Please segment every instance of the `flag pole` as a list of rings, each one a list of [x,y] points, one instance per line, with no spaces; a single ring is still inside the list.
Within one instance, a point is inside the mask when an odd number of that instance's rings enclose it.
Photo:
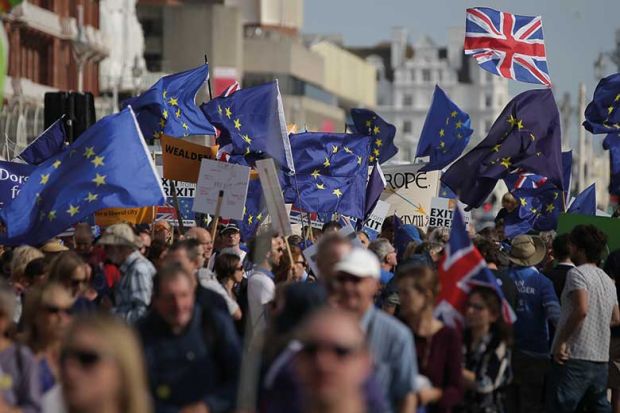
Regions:
[[[218,196],[214,218],[212,222],[213,226],[212,225],[211,232],[212,239],[214,242],[217,234],[217,228],[219,221],[222,203],[223,199],[224,191],[220,189]]]
[[[210,75],[207,78],[208,91],[209,95],[209,100],[212,100],[213,98]],[[208,58],[207,53],[204,54],[204,58],[205,64],[209,65],[208,64]]]
[[[183,235],[185,231],[184,230],[183,219],[180,212],[180,208],[178,199],[176,191],[176,181],[171,179],[170,183],[170,187],[172,192],[173,198],[174,207],[177,215],[177,220],[179,227],[179,231],[181,235]]]

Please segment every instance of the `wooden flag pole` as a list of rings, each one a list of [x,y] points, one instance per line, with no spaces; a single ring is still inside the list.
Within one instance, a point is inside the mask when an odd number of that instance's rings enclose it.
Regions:
[[[214,218],[212,222],[213,225],[211,231],[212,240],[215,241],[216,236],[217,232],[217,228],[219,221],[223,199],[224,191],[220,189],[218,196]]]
[[[209,96],[209,100],[211,100],[213,99],[211,81],[210,76],[208,76],[207,79],[208,90]],[[204,54],[204,58],[205,64],[209,65],[208,64],[208,58],[207,53]]]
[[[181,235],[183,235],[185,231],[184,232],[183,218],[180,211],[179,203],[176,191],[176,181],[174,180],[170,180],[170,186],[173,196],[173,200],[174,206],[177,216],[177,220],[179,227],[179,231]]]

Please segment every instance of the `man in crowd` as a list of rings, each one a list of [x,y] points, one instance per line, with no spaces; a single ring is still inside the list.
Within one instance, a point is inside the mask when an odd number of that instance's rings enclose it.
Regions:
[[[138,328],[143,342],[151,390],[157,412],[190,412],[213,413],[230,411],[234,405],[240,365],[241,346],[232,321],[228,315],[214,308],[207,310],[195,303],[195,297],[193,277],[179,265],[168,264],[155,276],[152,308],[145,319],[139,323]]]
[[[557,296],[561,299],[562,292],[565,284],[568,271],[574,267],[570,257],[570,253],[568,245],[569,234],[564,234],[556,236],[552,243],[553,256],[557,264],[545,275],[552,281]]]
[[[247,253],[241,247],[241,241],[240,230],[236,224],[226,224],[220,231],[220,236],[223,240],[222,244],[222,248],[228,249],[238,255],[243,263]]]
[[[381,267],[381,274],[380,281],[381,285],[387,285],[394,275],[393,271],[397,264],[397,257],[396,250],[388,240],[383,238],[378,238],[370,243],[368,249],[376,255],[379,260]]]
[[[202,277],[213,276],[212,272],[207,269],[213,267],[212,258],[214,258],[213,253],[213,241],[211,235],[208,230],[204,228],[195,226],[197,227],[191,227],[185,234],[185,239],[197,239],[202,246],[203,250],[204,265],[203,266],[204,270],[199,271],[202,273],[198,276]]]
[[[589,411],[606,412],[611,411],[607,395],[607,387],[610,333],[610,325],[617,325],[620,321],[616,291],[613,281],[604,271],[597,267],[607,243],[607,236],[597,228],[591,225],[578,225],[569,234],[569,248],[571,259],[576,266],[568,272],[562,295],[562,306],[560,318],[552,347],[553,359],[547,403],[547,412],[575,412],[580,404]]]
[[[153,277],[156,271],[154,267],[139,251],[140,246],[139,240],[131,228],[126,224],[116,224],[107,228],[97,244],[103,245],[108,259],[119,267],[121,277],[115,289],[115,312],[132,324],[145,314],[150,303],[153,283]]]
[[[332,301],[337,307],[354,313],[365,333],[376,368],[375,375],[391,405],[391,411],[404,413],[415,411],[416,400],[415,393],[415,379],[418,373],[413,337],[409,329],[395,318],[374,307],[374,298],[379,288],[380,264],[374,254],[361,248],[354,248],[336,264],[334,280],[330,284]]]
[[[334,234],[329,234],[321,238],[317,248],[316,261],[317,267],[319,272],[318,277],[326,282],[333,279],[335,265],[348,253],[350,252],[352,245],[350,240],[336,233]]]

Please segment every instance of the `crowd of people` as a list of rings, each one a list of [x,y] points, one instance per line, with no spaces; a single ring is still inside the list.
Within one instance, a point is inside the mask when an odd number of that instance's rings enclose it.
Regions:
[[[153,412],[370,412],[484,413],[577,412],[620,412],[620,329],[616,277],[620,277],[620,251],[608,252],[606,235],[592,225],[578,225],[568,234],[519,235],[510,241],[504,239],[501,221],[471,236],[504,294],[502,298],[493,287],[477,286],[468,290],[460,318],[439,318],[435,308],[443,285],[438,273],[450,235],[448,228],[430,228],[428,233],[409,225],[396,229],[393,217],[388,217],[377,240],[360,231],[355,238],[341,236],[339,222],[285,238],[263,225],[251,240],[243,240],[234,222],[211,228],[192,227],[182,234],[165,220],[146,225],[114,224],[95,237],[88,223],[77,224],[72,237],[51,240],[41,246],[4,247],[1,254],[0,315],[0,412],[140,413]],[[501,307],[504,296],[516,314],[516,322],[510,325]],[[397,230],[413,234],[406,245],[399,242]],[[316,243],[316,255],[308,257],[303,250]]]

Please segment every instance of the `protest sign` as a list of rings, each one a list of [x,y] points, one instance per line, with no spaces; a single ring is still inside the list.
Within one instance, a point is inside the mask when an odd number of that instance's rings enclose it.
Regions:
[[[184,182],[176,182],[175,189],[179,205],[180,212],[184,226],[191,226],[195,225],[195,215],[193,211],[193,203],[196,184]],[[174,211],[173,190],[172,192],[171,180],[162,178],[162,184],[166,197],[166,206],[156,208],[156,220],[166,219],[172,226],[178,226],[176,210],[172,216],[168,208],[172,208]],[[157,170],[161,177],[162,174],[162,167],[157,165]]]
[[[172,138],[165,135],[161,137],[163,170],[163,177],[167,179],[193,183],[197,183],[202,159],[214,159],[218,148],[204,146],[193,143],[177,138]]]
[[[0,161],[0,208],[17,197],[23,184],[27,181],[30,174],[37,167],[31,165],[18,163],[14,162]]]
[[[411,224],[423,228],[427,228],[428,224],[430,208],[430,204],[433,197],[437,196],[439,185],[440,171],[422,172],[418,171],[424,164],[408,164],[406,165],[393,165],[389,166],[385,165],[382,168],[387,184],[383,193],[380,198],[391,205],[388,212],[388,216],[395,214],[402,220],[403,224]]]
[[[104,227],[119,223],[138,224],[144,224],[153,222],[155,215],[155,207],[145,207],[141,208],[109,208],[103,209],[95,213],[95,224]]]
[[[384,201],[379,200],[371,213],[364,223],[363,230],[368,236],[371,240],[375,240],[379,236],[384,220],[387,215],[391,205]]]
[[[213,214],[216,212],[216,208],[220,191],[224,192],[221,209],[221,216],[226,218],[239,220],[243,219],[243,215],[249,181],[250,172],[250,168],[242,165],[233,164],[211,160],[203,159],[201,165],[199,177],[194,198],[193,211],[196,212]]]
[[[323,225],[323,223],[316,212],[307,213],[293,206],[289,215],[290,222],[293,224],[299,224],[305,227],[308,225],[308,216],[310,216],[310,220],[312,228],[321,229]]]
[[[582,224],[590,224],[595,226],[607,235],[608,239],[607,245],[610,252],[620,248],[620,220],[613,218],[597,216],[583,215],[562,213],[558,218],[557,234],[569,233],[575,226]]]
[[[455,199],[437,197],[432,199],[429,216],[428,227],[436,227],[451,228],[453,213],[458,203],[461,205],[461,210],[465,224],[468,225],[471,220],[471,212],[464,212],[465,205],[461,204]]]
[[[267,159],[256,161],[256,168],[258,172],[262,187],[266,204],[270,216],[273,229],[285,237],[292,235],[292,231],[283,196],[275,166],[273,159]]]

